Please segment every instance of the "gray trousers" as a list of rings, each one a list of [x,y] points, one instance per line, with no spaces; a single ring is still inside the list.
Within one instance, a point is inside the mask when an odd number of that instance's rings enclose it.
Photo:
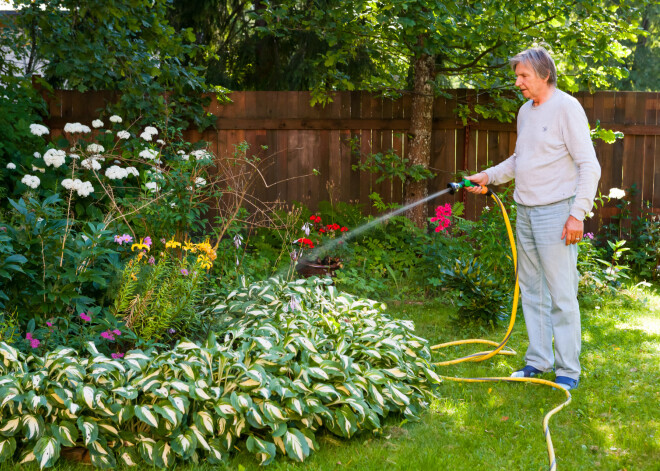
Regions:
[[[549,371],[555,366],[557,376],[565,376],[579,380],[580,372],[581,328],[579,307],[577,299],[578,276],[577,265],[577,244],[565,246],[565,240],[561,239],[562,230],[568,218],[573,197],[553,204],[533,207],[518,204],[516,229],[518,254],[518,267],[522,306],[529,339],[529,346],[525,357],[526,363],[542,371]]]

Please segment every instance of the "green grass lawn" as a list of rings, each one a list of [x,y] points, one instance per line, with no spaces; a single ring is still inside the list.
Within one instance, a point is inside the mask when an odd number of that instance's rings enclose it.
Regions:
[[[636,292],[636,302],[616,300],[604,305],[583,305],[583,373],[580,387],[573,394],[573,402],[551,419],[550,426],[559,470],[660,470],[660,295],[647,290]],[[318,436],[321,449],[301,464],[280,456],[269,469],[331,470],[340,469],[376,470],[547,470],[548,464],[547,451],[541,425],[545,413],[565,400],[564,394],[549,387],[530,384],[506,383],[456,383],[447,381],[439,388],[439,394],[419,423],[402,423],[394,417],[389,420],[382,437],[363,434],[350,440],[343,440],[326,433]],[[450,309],[438,303],[415,304],[401,303],[388,308],[394,317],[414,319],[419,334],[435,344],[456,339],[480,337],[500,341],[506,325],[490,332],[483,329],[459,327],[449,321]],[[518,352],[518,356],[498,356],[482,363],[448,366],[437,369],[441,375],[462,377],[507,376],[522,364],[527,342],[524,324],[520,316],[508,345]],[[227,469],[258,469],[257,460],[250,454],[242,451],[231,458]],[[437,356],[438,362],[480,350],[478,345],[447,349]],[[54,469],[90,469],[61,461]],[[182,467],[186,469],[212,469],[207,465]],[[0,471],[21,469],[5,464]],[[546,373],[543,378],[553,380],[554,376]]]

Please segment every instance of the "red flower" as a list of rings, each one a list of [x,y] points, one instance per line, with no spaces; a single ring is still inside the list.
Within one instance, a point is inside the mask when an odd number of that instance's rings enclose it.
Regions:
[[[321,233],[326,233],[326,230],[324,228],[320,228],[319,231]]]
[[[341,227],[340,231],[343,232],[349,231],[348,230],[348,228],[346,227]]]
[[[316,221],[316,216],[312,215],[311,217],[310,215],[310,220],[314,222]]]
[[[301,238],[296,241],[298,243],[299,243],[304,246],[308,246],[310,248],[314,248],[314,244],[313,243],[310,239],[305,238]]]

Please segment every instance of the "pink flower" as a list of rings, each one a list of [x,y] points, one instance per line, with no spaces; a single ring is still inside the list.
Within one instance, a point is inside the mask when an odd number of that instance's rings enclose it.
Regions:
[[[111,332],[117,336],[120,336],[121,335],[121,331],[119,329],[115,329]]]
[[[187,276],[189,273],[187,269],[183,268],[180,271],[182,275]]]
[[[26,340],[33,340],[33,338],[32,333],[26,333]]]
[[[125,354],[123,353],[112,353],[111,356],[114,359],[118,359],[123,358]]]
[[[587,239],[593,240],[594,238],[594,234],[590,232],[589,232],[585,234],[584,233],[584,238],[589,238]]]
[[[143,240],[142,242],[143,244],[149,246],[147,247],[151,247],[152,243],[150,236],[146,236]]]
[[[35,349],[39,347],[40,343],[40,340],[36,339],[32,339],[31,338],[30,343],[31,348]]]
[[[120,235],[122,236],[116,235],[114,237],[114,241],[120,245],[124,243],[131,243],[133,240],[132,236],[131,236],[127,234]]]
[[[148,264],[153,265],[155,265],[155,258],[152,256],[150,256],[148,260]]]
[[[46,320],[46,324],[48,327],[52,327],[53,325],[51,322],[47,321]]]
[[[114,337],[111,331],[106,331],[101,333],[101,337],[102,337],[108,340],[114,340]]]
[[[91,321],[91,316],[88,315],[84,313],[80,313],[79,317],[84,321],[87,322]]]

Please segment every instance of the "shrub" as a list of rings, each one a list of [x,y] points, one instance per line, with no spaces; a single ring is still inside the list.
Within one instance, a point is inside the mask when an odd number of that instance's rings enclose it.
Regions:
[[[54,465],[63,447],[85,446],[89,451],[93,465],[103,468],[144,463],[149,466],[171,467],[177,459],[215,463],[224,460],[241,439],[262,464],[270,463],[279,452],[301,462],[318,446],[314,434],[321,426],[342,437],[350,437],[362,430],[381,431],[381,419],[394,411],[412,419],[418,418],[439,379],[432,369],[427,342],[413,334],[413,322],[393,320],[383,313],[383,305],[337,292],[327,280],[311,279],[288,283],[276,278],[236,290],[225,299],[217,300],[213,309],[221,318],[222,329],[202,346],[184,340],[169,352],[131,350],[121,359],[108,358],[88,343],[89,358],[70,348],[61,347],[43,356],[26,355],[0,342],[0,436],[0,461],[11,460],[17,452],[21,463],[35,462],[42,468]]]

